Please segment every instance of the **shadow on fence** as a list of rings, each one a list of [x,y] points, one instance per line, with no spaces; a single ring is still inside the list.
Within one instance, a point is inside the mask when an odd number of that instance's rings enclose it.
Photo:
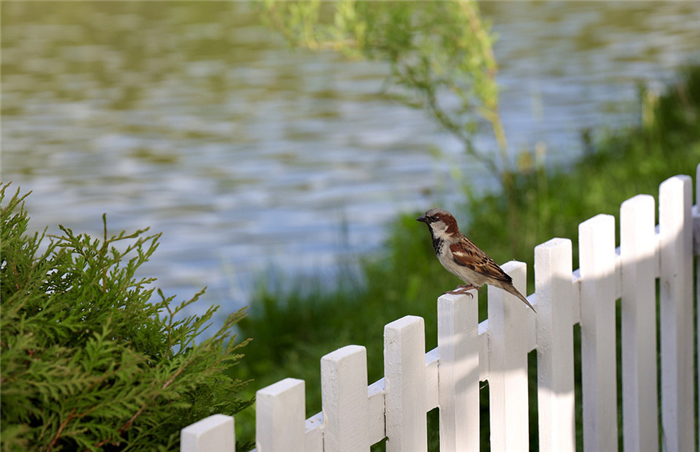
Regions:
[[[537,393],[539,449],[544,450],[575,450],[574,325],[579,323],[581,332],[583,428],[584,451],[618,451],[618,411],[616,343],[616,299],[621,299],[621,348],[623,443],[625,452],[658,450],[660,434],[663,450],[683,452],[696,450],[695,413],[696,398],[693,275],[693,249],[700,250],[700,209],[692,206],[692,182],[689,176],[674,176],[660,185],[658,225],[653,196],[637,195],[621,205],[620,246],[615,248],[615,217],[601,214],[579,224],[579,270],[572,270],[572,242],[559,237],[535,247],[535,292],[527,298],[537,309],[537,315],[507,292],[488,287],[488,319],[478,324],[477,299],[464,295],[442,295],[438,300],[438,347],[425,354],[424,320],[409,315],[384,326],[384,378],[368,386],[366,348],[350,344],[321,358],[323,412],[305,420],[305,386],[302,380],[288,378],[257,392],[256,431],[257,451],[361,451],[386,438],[387,451],[427,450],[426,412],[439,407],[441,451],[480,450],[480,381],[489,381],[490,450],[528,450],[529,442],[528,352],[537,350]],[[234,418],[216,414],[181,430],[182,452],[231,452],[235,447]],[[522,293],[526,287],[526,264],[512,261],[502,266]],[[657,277],[662,290],[656,300]],[[657,354],[661,355],[661,373],[657,368]],[[657,350],[657,311],[660,345]],[[700,183],[695,197],[700,199]]]

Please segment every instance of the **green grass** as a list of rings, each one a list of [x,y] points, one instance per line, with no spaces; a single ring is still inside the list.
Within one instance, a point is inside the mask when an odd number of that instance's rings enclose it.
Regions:
[[[291,292],[262,287],[256,294],[249,317],[241,323],[242,337],[256,338],[246,349],[246,358],[235,370],[237,378],[256,380],[248,387],[254,391],[288,376],[306,380],[307,417],[321,410],[320,357],[350,343],[367,347],[369,381],[373,382],[383,376],[383,325],[406,315],[416,315],[425,318],[427,351],[436,346],[436,298],[460,282],[441,268],[436,258],[425,226],[415,221],[419,211],[398,217],[391,227],[389,237],[381,253],[362,259],[360,281],[346,280],[339,282],[336,290],[321,289],[330,286],[319,279],[299,281]],[[600,213],[612,214],[619,219],[620,203],[637,194],[650,194],[658,198],[658,185],[673,174],[693,175],[700,160],[700,67],[694,67],[681,74],[678,82],[656,101],[643,101],[644,125],[608,134],[596,147],[596,151],[565,170],[536,169],[516,176],[514,201],[510,213],[500,192],[470,200],[456,216],[471,219],[462,231],[499,263],[514,259],[528,263],[528,294],[535,290],[532,269],[535,246],[554,237],[571,238],[574,246],[574,268],[578,268],[578,224]],[[238,434],[248,441],[254,434],[254,411],[250,409],[237,416]],[[486,316],[486,291],[480,294],[480,314]],[[536,442],[535,418],[531,412],[531,440]]]

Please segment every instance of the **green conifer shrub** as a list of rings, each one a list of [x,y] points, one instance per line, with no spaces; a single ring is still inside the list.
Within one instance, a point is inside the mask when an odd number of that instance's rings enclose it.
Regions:
[[[104,237],[98,240],[62,227],[62,236],[28,235],[28,217],[19,190],[5,203],[6,185],[0,191],[1,237],[0,278],[1,302],[0,321],[1,371],[0,378],[2,451],[155,451],[178,450],[180,429],[207,416],[218,413],[232,415],[253,403],[235,396],[247,384],[222,373],[242,357],[239,349],[249,341],[236,343],[232,328],[245,316],[244,309],[229,315],[220,329],[209,338],[196,342],[218,307],[212,307],[202,316],[182,316],[183,309],[196,301],[203,291],[191,299],[177,304],[158,289],[159,301],[152,301],[154,278],[136,278],[137,269],[156,251],[160,234],[145,235],[146,230],[109,236],[104,215]]]

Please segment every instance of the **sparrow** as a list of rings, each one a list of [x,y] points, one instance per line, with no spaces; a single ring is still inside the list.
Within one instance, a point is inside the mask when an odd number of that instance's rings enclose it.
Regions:
[[[491,258],[460,232],[456,220],[450,212],[442,209],[431,209],[416,219],[428,226],[432,239],[434,249],[438,259],[445,269],[461,279],[467,285],[459,285],[457,289],[445,293],[456,294],[462,294],[471,289],[479,289],[482,285],[487,284],[500,288],[517,297],[535,312],[534,308],[528,301],[513,285],[512,278],[501,269]]]

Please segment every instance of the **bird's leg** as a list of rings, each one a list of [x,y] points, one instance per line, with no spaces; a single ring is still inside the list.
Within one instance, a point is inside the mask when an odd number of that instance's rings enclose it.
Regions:
[[[466,294],[470,295],[470,298],[474,296],[470,293],[468,293],[469,290],[474,289],[479,289],[473,285],[469,284],[470,285],[458,285],[456,289],[451,291],[446,292],[443,294],[453,294],[457,295]]]

